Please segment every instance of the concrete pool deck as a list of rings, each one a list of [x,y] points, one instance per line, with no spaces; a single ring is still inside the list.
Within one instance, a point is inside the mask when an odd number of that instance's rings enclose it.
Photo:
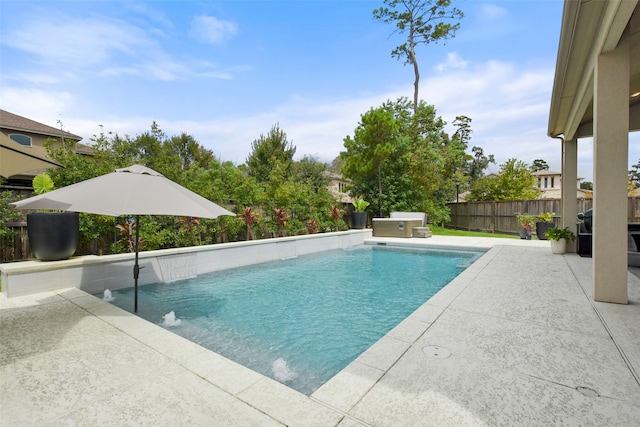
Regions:
[[[616,305],[591,301],[591,259],[572,254],[552,255],[548,242],[435,236],[429,239],[371,238],[368,244],[391,243],[491,249],[480,259],[331,380],[308,397],[75,288],[12,298],[0,297],[0,426],[45,425],[182,425],[267,426],[271,425],[368,426],[551,425],[640,425],[640,279],[629,273],[629,305]]]

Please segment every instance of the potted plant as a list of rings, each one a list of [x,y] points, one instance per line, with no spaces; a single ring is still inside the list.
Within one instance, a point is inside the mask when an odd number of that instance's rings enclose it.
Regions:
[[[566,252],[566,243],[569,241],[574,241],[576,238],[575,234],[568,227],[562,228],[557,227],[553,227],[546,231],[545,235],[550,242],[552,251],[555,254],[562,254]]]
[[[365,210],[369,205],[370,203],[364,200],[360,197],[352,203],[355,211],[354,211],[352,219],[352,229],[362,229],[366,228],[368,216]]]
[[[79,216],[77,212],[38,212],[27,214],[27,231],[30,248],[36,258],[43,261],[50,261],[63,260],[72,256],[77,249],[79,238]],[[44,173],[34,177],[33,182],[34,192],[39,195],[51,191],[54,187],[53,182],[48,174]]]
[[[536,220],[536,216],[526,213],[517,213],[516,217],[518,224],[522,227],[519,233],[521,239],[525,239],[530,240],[531,238],[531,234],[534,224]]]
[[[554,218],[556,212],[545,212],[539,214],[537,218],[536,225],[536,234],[539,240],[547,240],[546,235],[545,237],[545,232],[551,228],[555,227]]]

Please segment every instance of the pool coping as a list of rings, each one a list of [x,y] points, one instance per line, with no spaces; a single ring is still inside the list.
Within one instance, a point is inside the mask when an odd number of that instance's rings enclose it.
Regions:
[[[399,359],[416,340],[492,258],[491,245],[507,239],[479,240],[452,239],[396,238],[371,237],[364,240],[364,245],[376,245],[382,243],[390,246],[445,249],[482,250],[486,252],[410,315],[309,396],[186,339],[157,324],[152,323],[77,288],[63,289],[11,298],[0,297],[0,309],[17,309],[34,304],[46,304],[67,300],[118,330],[171,359],[194,374],[285,425],[307,424],[336,425],[343,419],[360,422],[347,413]]]
[[[125,334],[166,357],[182,368],[247,405],[248,412],[257,410],[264,418],[265,425],[270,420],[278,424],[291,425],[338,425],[342,427],[370,425],[358,416],[358,411],[352,411],[363,399],[402,358],[411,357],[408,352],[439,318],[452,303],[482,272],[507,245],[525,245],[532,248],[548,247],[548,242],[497,239],[487,242],[482,239],[449,238],[427,239],[406,239],[368,238],[366,244],[391,242],[406,246],[411,245],[445,248],[487,249],[486,253],[398,325],[312,394],[307,396],[174,334],[158,325],[146,321],[82,291],[74,288],[7,299],[0,295],[0,310],[18,310],[22,307],[60,303],[72,304],[82,309],[109,325],[115,332]],[[577,262],[575,255],[566,257],[572,263]],[[609,309],[609,304],[600,310]]]
[[[341,412],[346,415],[397,362],[406,352],[427,330],[453,301],[473,280],[494,257],[499,249],[484,243],[459,242],[452,240],[449,245],[439,242],[411,239],[411,241],[380,237],[373,237],[365,241],[365,245],[383,245],[390,247],[444,249],[486,251],[480,257],[386,334],[373,344],[359,356],[310,395],[310,398]]]

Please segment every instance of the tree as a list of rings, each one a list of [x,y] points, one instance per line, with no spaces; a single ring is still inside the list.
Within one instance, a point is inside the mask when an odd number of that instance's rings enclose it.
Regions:
[[[445,144],[445,170],[446,176],[453,182],[458,181],[466,186],[469,179],[466,173],[466,165],[473,158],[466,151],[473,132],[471,128],[472,119],[466,116],[457,116],[453,122],[456,130],[450,139],[443,137]]]
[[[339,155],[333,159],[330,165],[327,166],[327,170],[334,173],[339,174],[341,173],[341,169],[344,163],[344,161]]]
[[[386,7],[382,7],[373,11],[374,19],[387,23],[394,23],[396,27],[393,33],[406,34],[406,41],[391,52],[391,56],[400,59],[404,59],[404,63],[413,65],[415,79],[414,84],[414,109],[418,108],[418,98],[420,74],[415,50],[418,45],[445,41],[455,36],[455,32],[459,29],[460,24],[454,22],[463,18],[463,12],[456,8],[451,6],[451,0],[382,0]]]
[[[15,210],[10,207],[8,203],[15,201],[13,195],[10,191],[2,191],[0,194],[0,238],[7,237],[11,237],[13,234],[13,230],[7,226],[7,223],[17,220],[21,215],[20,211]]]
[[[532,172],[536,172],[545,170],[549,170],[549,166],[545,160],[540,159],[536,159],[532,162],[531,169]]]
[[[474,146],[472,149],[473,156],[467,161],[466,168],[466,175],[469,179],[470,183],[474,182],[483,176],[485,171],[491,163],[495,164],[495,159],[493,154],[486,156],[483,151],[481,147]]]
[[[329,182],[329,177],[325,174],[327,167],[324,163],[320,162],[315,158],[310,156],[304,156],[301,160],[293,163],[292,168],[292,175],[295,180],[308,185],[317,193],[326,187]]]
[[[532,177],[530,167],[524,162],[513,158],[508,160],[500,166],[500,173],[497,175],[486,176],[479,179],[472,185],[470,192],[466,200],[478,201],[491,200],[525,200],[537,198],[541,191],[534,187],[536,183],[535,177]]]
[[[580,183],[580,189],[587,190],[593,190],[593,183],[589,181],[584,181]]]
[[[382,217],[383,173],[382,165],[393,154],[397,141],[399,127],[394,117],[393,112],[383,107],[376,109],[371,109],[361,116],[361,120],[357,128],[353,139],[348,135],[344,140],[344,145],[347,149],[343,157],[344,163],[343,168],[345,175],[354,179],[375,176],[377,183],[379,213]]]
[[[283,167],[287,173],[290,171],[296,149],[292,142],[288,141],[285,132],[279,128],[279,124],[275,124],[266,136],[261,133],[260,137],[252,142],[252,151],[246,162],[249,175],[255,177],[260,182],[264,182],[269,181],[272,171],[279,166]]]
[[[631,170],[628,171],[629,177],[633,184],[634,188],[640,188],[640,159],[636,164],[632,166]]]
[[[421,101],[416,110],[408,99],[403,97],[394,102],[388,101],[381,106],[362,115],[353,137],[348,136],[343,140],[346,151],[340,152],[344,163],[342,170],[344,176],[352,180],[351,195],[362,196],[380,216],[385,216],[391,211],[422,211],[427,213],[433,221],[442,222],[448,218],[449,212],[446,204],[455,194],[456,165],[464,164],[464,143],[456,138],[451,138],[444,132],[445,122],[437,115],[434,107]]]

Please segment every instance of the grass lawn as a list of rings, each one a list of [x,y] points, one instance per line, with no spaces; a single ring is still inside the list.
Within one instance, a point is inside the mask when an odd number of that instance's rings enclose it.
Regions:
[[[461,230],[449,229],[440,227],[433,225],[428,226],[434,235],[451,236],[485,237],[489,237],[510,238],[519,239],[518,235],[501,234],[497,234],[486,232],[480,232]]]

